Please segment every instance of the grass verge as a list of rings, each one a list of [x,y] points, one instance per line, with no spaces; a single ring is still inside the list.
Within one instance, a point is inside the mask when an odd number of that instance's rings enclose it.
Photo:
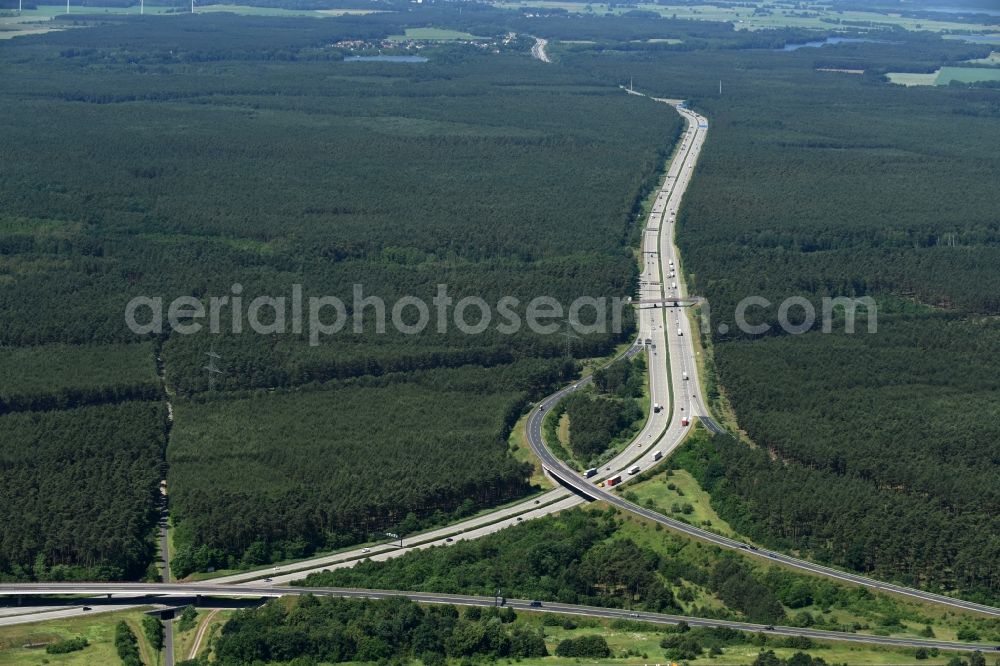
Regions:
[[[157,664],[154,654],[140,627],[144,608],[127,611],[95,614],[44,622],[0,627],[0,664],[7,666],[36,666],[40,664],[50,664],[64,666],[92,666],[96,664],[121,664],[114,647],[115,626],[122,620],[127,622],[138,639],[140,651],[146,664]],[[87,639],[89,645],[80,651],[63,654],[46,654],[44,645],[82,636]]]

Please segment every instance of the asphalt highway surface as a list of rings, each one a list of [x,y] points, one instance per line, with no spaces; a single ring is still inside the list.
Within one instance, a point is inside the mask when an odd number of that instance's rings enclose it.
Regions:
[[[553,455],[542,438],[543,415],[564,395],[576,388],[568,387],[546,399],[528,422],[528,442],[549,474],[578,493],[594,500],[601,500],[669,528],[717,545],[798,569],[874,589],[999,617],[1000,609],[869,578],[816,564],[709,532],[629,502],[597,484],[620,475],[623,482],[628,480],[630,464],[620,458],[594,478],[586,479]],[[695,329],[684,308],[676,306],[640,309],[640,341],[651,338],[649,362],[651,400],[667,405],[663,385],[670,383],[674,404],[649,420],[658,424],[671,412],[666,432],[655,446],[650,433],[637,439],[644,455],[655,448],[665,457],[681,444],[690,427],[682,425],[685,419],[696,416],[713,432],[722,432],[705,407],[694,342]],[[641,277],[642,299],[687,296],[678,252],[674,243],[676,212],[693,172],[708,131],[708,120],[673,100],[656,100],[673,105],[689,124],[682,137],[680,150],[673,160],[647,221],[643,250],[646,263]],[[644,471],[654,463],[645,456],[639,470]],[[662,355],[664,338],[669,349],[669,355]]]
[[[543,62],[550,63],[551,61],[546,52],[546,48],[548,41],[544,39],[535,37],[535,42],[531,48],[531,53],[533,57]]]
[[[30,595],[103,594],[130,595],[134,598],[147,596],[176,595],[188,598],[195,594],[202,596],[206,605],[211,605],[210,596],[263,598],[310,594],[317,596],[375,599],[405,597],[419,603],[448,604],[467,606],[486,606],[503,605],[519,611],[543,612],[640,621],[661,624],[677,624],[684,621],[691,626],[719,627],[784,636],[803,636],[816,639],[917,648],[921,647],[968,651],[981,650],[998,650],[1000,646],[983,645],[926,639],[894,638],[741,622],[568,604],[467,595],[342,588],[320,588],[210,584],[76,583],[42,583],[38,584],[0,585],[0,595]]]

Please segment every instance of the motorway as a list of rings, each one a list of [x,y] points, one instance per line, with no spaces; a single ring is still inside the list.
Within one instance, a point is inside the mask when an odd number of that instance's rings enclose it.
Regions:
[[[999,617],[1000,609],[869,578],[816,564],[709,532],[629,502],[594,483],[621,474],[624,481],[629,475],[627,458],[634,458],[634,450],[622,455],[596,477],[587,480],[554,456],[546,445],[542,436],[543,415],[566,393],[576,389],[569,387],[546,399],[528,422],[528,442],[548,473],[580,494],[605,502],[674,530],[713,544],[814,574],[818,574],[873,589]],[[671,385],[674,404],[658,416],[664,417],[669,410],[671,417],[665,433],[655,447],[665,457],[681,444],[689,428],[681,425],[683,416],[696,417],[710,430],[718,432],[722,429],[713,421],[706,408],[696,360],[694,337],[696,330],[682,306],[640,309],[640,338],[652,338],[649,368],[651,400],[667,405],[664,385]],[[643,300],[687,296],[674,239],[675,217],[681,198],[689,183],[708,130],[708,120],[672,100],[657,100],[674,106],[689,123],[682,137],[680,152],[672,162],[648,219],[643,247],[646,260],[641,285]],[[644,457],[638,466],[643,471],[654,463],[647,455],[654,449],[652,434],[644,432],[637,441]],[[665,338],[669,351],[665,357],[662,353]],[[663,422],[654,415],[649,421]]]
[[[23,596],[34,595],[101,594],[130,595],[136,603],[151,603],[143,597],[159,597],[163,595],[177,595],[188,603],[195,601],[198,594],[202,598],[211,596],[264,598],[306,594],[348,598],[380,599],[405,597],[419,603],[447,604],[484,607],[498,605],[499,601],[496,597],[400,591],[344,588],[320,588],[205,584],[154,584],[132,583],[104,584],[82,583],[41,583],[29,585],[0,585],[0,595],[18,594]],[[661,624],[677,624],[684,621],[691,626],[720,627],[785,636],[802,636],[815,639],[916,648],[920,647],[967,651],[1000,649],[996,646],[925,639],[872,636],[794,627],[774,626],[732,621],[550,602],[534,602],[527,600],[503,599],[503,605],[521,611],[543,612],[613,619],[624,619]]]
[[[691,426],[681,426],[681,416],[696,417],[712,431],[722,431],[706,410],[693,340],[696,330],[683,307],[655,307],[666,298],[688,297],[674,240],[675,212],[690,181],[708,130],[708,120],[671,100],[656,100],[675,108],[689,123],[646,222],[642,246],[644,262],[640,285],[639,336],[626,355],[648,352],[650,401],[662,405],[660,412],[652,411],[640,434],[592,479],[585,479],[552,455],[542,437],[543,416],[566,394],[584,387],[590,378],[581,380],[544,399],[529,416],[527,426],[528,441],[549,475],[575,492],[560,487],[493,512],[407,538],[405,547],[384,543],[261,570],[220,577],[209,583],[152,586],[150,594],[172,594],[175,587],[190,595],[213,589],[242,590],[242,596],[276,596],[287,593],[300,593],[305,589],[280,587],[318,571],[352,566],[363,559],[386,560],[418,549],[478,538],[527,520],[555,513],[594,498],[698,539],[804,571],[883,591],[998,617],[1000,609],[883,582],[807,562],[708,532],[636,505],[594,484],[620,474],[627,482],[629,469],[637,464],[643,472],[654,464],[653,453],[659,450],[664,460],[681,443]],[[40,609],[0,609],[0,626],[78,616],[83,609],[59,607]],[[28,594],[32,585],[1,585],[0,595]],[[115,594],[120,584],[92,584],[86,593]],[[135,603],[122,599],[122,605],[100,606],[101,611],[135,607]],[[867,636],[866,641],[893,644],[893,640]],[[912,641],[906,644],[931,646],[931,642]],[[599,608],[601,614],[625,612]],[[858,637],[837,634],[838,639],[851,640]],[[783,627],[791,633],[808,631]],[[692,626],[700,621],[685,618]],[[560,606],[547,604],[550,611]],[[702,621],[719,626],[719,621]]]
[[[531,48],[531,55],[535,58],[543,62],[550,63],[551,61],[546,52],[546,48],[548,41],[544,39],[536,37],[534,43]]]

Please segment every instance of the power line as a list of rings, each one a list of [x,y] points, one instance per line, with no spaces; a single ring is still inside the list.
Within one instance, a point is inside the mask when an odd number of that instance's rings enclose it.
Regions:
[[[213,347],[213,349],[205,354],[209,359],[208,364],[203,369],[207,371],[208,375],[209,391],[215,391],[215,379],[217,375],[224,374],[222,370],[215,366],[215,361],[221,359],[221,355],[215,352]]]

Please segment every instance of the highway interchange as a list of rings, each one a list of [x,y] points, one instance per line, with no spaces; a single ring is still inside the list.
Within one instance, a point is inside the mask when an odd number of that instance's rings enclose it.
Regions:
[[[704,541],[798,569],[874,589],[1000,617],[1000,609],[868,578],[763,549],[698,528],[629,502],[594,483],[619,475],[625,480],[635,459],[643,472],[653,463],[650,452],[661,451],[664,458],[680,445],[690,428],[681,425],[683,415],[697,416],[709,430],[720,431],[705,407],[696,358],[694,336],[697,332],[682,307],[648,307],[640,310],[640,340],[652,339],[649,368],[651,401],[665,406],[659,414],[653,414],[635,442],[593,479],[585,479],[552,454],[542,436],[543,417],[564,395],[583,386],[583,382],[567,387],[546,399],[528,421],[528,441],[548,473],[586,497],[603,501],[629,512]],[[642,299],[654,301],[666,297],[687,296],[674,243],[675,213],[689,181],[707,133],[708,120],[671,100],[657,100],[675,105],[688,122],[688,128],[682,137],[680,151],[671,164],[666,179],[649,215],[643,247],[646,260],[641,279]],[[667,355],[662,354],[665,342],[669,350]]]
[[[682,417],[697,418],[710,430],[721,432],[705,408],[694,335],[698,334],[684,307],[674,307],[665,299],[688,297],[674,241],[675,216],[707,136],[708,120],[673,100],[655,100],[672,106],[688,121],[686,129],[646,221],[642,243],[643,269],[640,280],[638,340],[625,354],[648,353],[650,402],[663,406],[658,412],[650,408],[649,418],[636,438],[589,480],[552,455],[541,436],[544,417],[563,396],[587,386],[589,377],[570,385],[539,402],[527,419],[527,439],[546,471],[561,486],[524,501],[407,539],[404,547],[387,543],[324,556],[296,563],[219,577],[208,583],[142,585],[110,583],[85,584],[72,588],[50,584],[0,584],[0,596],[72,594],[127,595],[119,604],[99,606],[104,611],[135,607],[137,595],[208,595],[262,597],[307,593],[367,597],[405,595],[419,602],[489,605],[493,598],[380,591],[317,589],[284,586],[315,572],[351,566],[364,559],[387,560],[413,550],[478,538],[530,519],[541,517],[596,499],[704,541],[815,574],[819,574],[870,588],[998,617],[1000,609],[875,580],[815,564],[714,534],[636,505],[595,484],[620,475],[625,482],[636,464],[643,472],[656,463],[652,454],[660,451],[659,463],[681,444],[694,423],[682,425]],[[987,646],[845,634],[787,627],[766,630],[778,634],[905,646],[950,649],[991,649]],[[52,620],[81,614],[82,607],[52,607],[38,608],[0,608],[0,626]],[[759,625],[644,613],[637,618],[653,622],[676,622],[682,619],[692,625],[730,626],[751,631],[765,630]],[[636,617],[629,611],[545,603],[544,611],[610,617]],[[511,600],[508,604],[516,609],[528,603]]]

